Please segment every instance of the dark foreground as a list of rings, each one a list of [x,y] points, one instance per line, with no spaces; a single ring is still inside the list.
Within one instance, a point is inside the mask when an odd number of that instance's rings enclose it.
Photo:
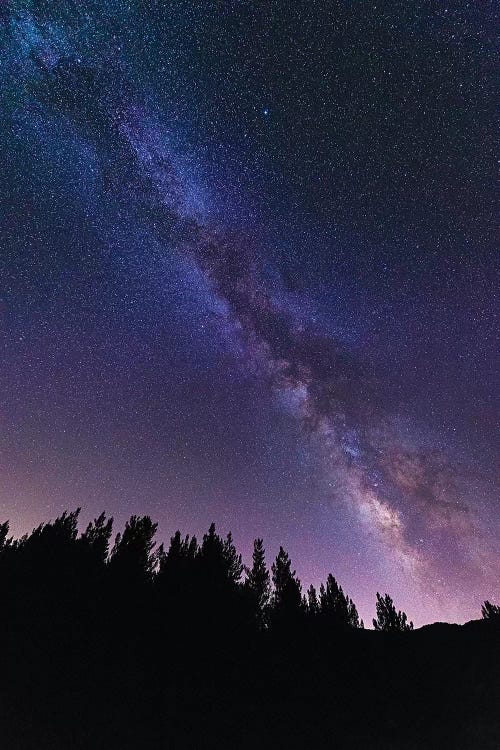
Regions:
[[[281,549],[269,577],[261,540],[256,540],[252,569],[245,571],[230,537],[223,541],[212,526],[200,545],[194,540],[173,536],[168,553],[154,547],[155,526],[149,518],[132,518],[110,552],[111,522],[101,516],[79,537],[76,512],[42,526],[20,540],[8,539],[8,524],[0,525],[0,750],[122,750],[274,748],[375,749],[500,750],[500,610],[486,601],[482,619],[462,626],[437,624],[413,631],[402,612],[380,610],[383,600],[377,601],[379,631],[363,630],[354,605],[331,576],[318,595],[311,589],[305,599],[286,553]]]
[[[7,750],[130,748],[375,748],[498,749],[500,745],[500,629],[488,621],[471,622],[464,626],[436,625],[400,635],[359,630],[335,636],[305,632],[262,634],[245,640],[229,636],[224,639],[201,635],[200,627],[181,634],[159,621],[151,633],[116,625],[66,632],[63,622],[34,630],[28,620],[2,633],[1,668],[1,747]]]

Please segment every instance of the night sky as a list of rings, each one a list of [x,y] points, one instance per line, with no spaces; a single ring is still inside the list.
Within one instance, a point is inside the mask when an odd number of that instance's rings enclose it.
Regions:
[[[462,621],[479,616],[481,600],[500,601],[500,509],[498,469],[497,211],[495,2],[237,1],[3,0],[0,6],[1,155],[0,210],[0,513],[18,535],[70,508],[82,506],[82,523],[104,510],[115,516],[116,531],[132,513],[149,514],[159,522],[158,539],[166,541],[175,530],[202,535],[213,519],[222,534],[230,530],[248,562],[254,536],[264,536],[269,563],[281,542],[287,549],[304,585],[321,581],[332,571],[367,621],[374,613],[375,591],[387,591],[418,625],[438,619]]]

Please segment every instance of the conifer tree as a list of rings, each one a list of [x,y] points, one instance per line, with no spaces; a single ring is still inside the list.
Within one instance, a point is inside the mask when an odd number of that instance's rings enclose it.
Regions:
[[[377,591],[377,602],[376,604],[377,618],[372,620],[375,630],[384,631],[401,632],[413,630],[413,622],[408,622],[406,613],[396,610],[392,598],[387,594],[382,597]]]
[[[307,591],[307,604],[308,614],[312,616],[318,615],[320,610],[317,592],[312,583]]]
[[[321,613],[333,626],[341,628],[351,627],[358,628],[363,626],[354,603],[343,591],[332,574],[329,574],[326,582],[326,588],[322,583],[320,587],[319,608]]]
[[[280,546],[279,552],[272,566],[272,579],[274,586],[272,598],[272,613],[274,621],[292,621],[301,613],[303,608],[302,604],[301,587],[300,581],[296,576],[296,572],[291,570],[291,561],[286,551]]]
[[[112,570],[119,572],[131,581],[151,580],[158,563],[158,552],[153,551],[156,545],[154,538],[158,524],[153,522],[149,516],[140,517],[133,515],[126,523],[123,534],[118,534],[110,557],[110,565]]]
[[[9,530],[9,520],[0,524],[0,551],[11,544],[12,540],[7,538]]]
[[[93,521],[89,523],[85,531],[81,536],[82,543],[87,546],[92,552],[95,558],[98,562],[103,564],[107,561],[109,550],[109,544],[112,532],[113,518],[106,519],[104,511],[100,516]]]
[[[165,573],[171,578],[178,573],[182,576],[186,569],[192,567],[199,551],[196,536],[191,537],[188,535],[183,539],[179,530],[171,537],[168,551],[161,556],[159,567],[159,573],[160,577]]]
[[[352,600],[347,596],[348,614],[348,620],[350,627],[364,629],[364,622],[359,616],[356,606]]]
[[[231,532],[229,532],[226,537],[223,544],[223,556],[226,567],[226,575],[229,583],[236,585],[240,583],[244,568],[242,561],[242,556],[237,551],[233,541]]]
[[[175,613],[176,618],[182,620],[186,618],[196,605],[196,595],[198,579],[198,556],[199,550],[196,538],[187,536],[182,539],[180,531],[176,531],[171,538],[168,550],[162,553],[159,562],[159,568],[156,580],[157,587],[161,594],[161,600],[171,615]]]
[[[482,606],[481,610],[483,619],[496,620],[500,620],[500,605],[495,605],[490,602],[487,599]]]
[[[252,567],[247,570],[247,576],[245,585],[251,594],[256,611],[257,622],[260,628],[265,625],[270,597],[270,575],[266,565],[265,556],[265,551],[262,539],[259,538],[254,541],[254,546],[252,560]]]
[[[200,569],[207,582],[213,585],[224,585],[229,584],[235,587],[239,582],[243,572],[243,565],[241,555],[237,553],[230,532],[224,541],[216,532],[215,524],[211,523],[207,534],[204,535],[199,553]]]

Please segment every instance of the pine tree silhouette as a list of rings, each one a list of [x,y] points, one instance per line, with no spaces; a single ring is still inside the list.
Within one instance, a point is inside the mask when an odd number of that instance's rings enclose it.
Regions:
[[[376,604],[377,618],[372,620],[375,630],[384,631],[403,632],[413,630],[413,622],[408,622],[406,613],[396,610],[393,601],[389,595],[382,596],[377,592],[376,596],[377,600]]]
[[[12,543],[12,539],[7,538],[9,530],[9,520],[0,524],[0,552],[6,547]]]
[[[239,584],[244,570],[244,566],[242,562],[242,556],[237,551],[233,541],[231,532],[229,532],[226,537],[223,544],[223,557],[225,562],[227,579],[231,584],[235,585]]]
[[[110,558],[110,569],[130,582],[138,583],[146,581],[151,581],[159,560],[159,554],[154,551],[156,544],[154,538],[157,528],[157,523],[153,523],[149,516],[140,517],[133,515],[126,523],[123,534],[117,534]]]
[[[251,595],[256,614],[256,620],[259,627],[263,628],[267,621],[270,596],[270,575],[266,565],[265,556],[265,551],[262,539],[257,538],[254,542],[252,561],[252,567],[247,570],[247,576],[245,584]]]
[[[171,537],[169,549],[166,554],[163,552],[160,556],[158,578],[158,582],[164,585],[173,585],[179,583],[180,588],[184,587],[193,578],[195,570],[195,562],[199,551],[197,541],[194,535],[191,539],[188,535],[183,539],[179,530]]]
[[[100,516],[93,521],[89,523],[85,531],[80,538],[83,545],[88,547],[92,552],[95,559],[98,563],[104,564],[107,562],[109,551],[109,545],[112,532],[113,518],[106,519],[106,515],[103,511]]]
[[[356,627],[354,628],[362,627],[357,610],[355,605],[349,597],[345,595],[343,591],[332,574],[327,576],[326,587],[322,583],[320,587],[319,608],[321,615],[334,627],[341,628]]]
[[[320,611],[320,607],[316,589],[312,584],[307,591],[307,606],[308,614],[313,617],[317,616]]]
[[[482,606],[481,611],[483,619],[496,620],[500,621],[500,605],[495,605],[490,602],[487,599]]]
[[[207,534],[204,535],[201,547],[200,546],[199,557],[202,569],[207,581],[213,585],[219,586],[228,584],[234,586],[239,583],[243,572],[243,566],[241,557],[236,550],[230,532],[224,541],[216,532],[215,525],[216,524],[212,523]]]
[[[272,610],[272,618],[275,623],[279,623],[294,622],[303,611],[301,588],[300,580],[296,577],[296,572],[291,570],[291,561],[286,551],[281,546],[275,561],[272,565],[272,579],[274,587],[271,600]]]

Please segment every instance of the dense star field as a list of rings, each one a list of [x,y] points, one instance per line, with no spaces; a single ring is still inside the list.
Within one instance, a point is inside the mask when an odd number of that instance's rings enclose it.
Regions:
[[[69,508],[82,507],[82,523],[106,509],[120,527],[131,513],[149,514],[159,522],[158,538],[166,540],[177,529],[201,536],[213,519],[222,533],[230,530],[248,561],[253,538],[263,536],[270,560],[284,544],[304,585],[317,584],[331,570],[370,623],[377,591],[388,591],[417,625],[436,620],[464,621],[478,616],[483,599],[500,600],[500,545],[497,309],[495,75],[495,3],[449,2],[210,2],[3,0],[0,6],[1,145],[0,260],[0,513],[17,535]]]

